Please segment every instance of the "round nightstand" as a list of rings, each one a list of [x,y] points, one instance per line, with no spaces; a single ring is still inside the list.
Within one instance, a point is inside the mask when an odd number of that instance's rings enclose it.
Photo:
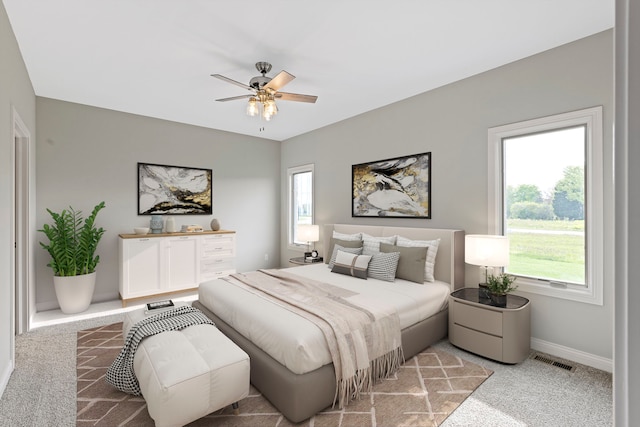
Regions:
[[[304,258],[306,257],[294,257],[289,259],[289,263],[296,265],[310,265],[314,264],[321,263],[323,262],[323,258],[321,257],[314,258],[313,260],[308,260]]]
[[[514,364],[523,361],[528,356],[530,349],[530,303],[528,299],[519,296],[508,294],[505,307],[495,305],[477,288],[464,288],[451,293],[449,304],[449,340],[453,345],[491,359],[506,363]]]

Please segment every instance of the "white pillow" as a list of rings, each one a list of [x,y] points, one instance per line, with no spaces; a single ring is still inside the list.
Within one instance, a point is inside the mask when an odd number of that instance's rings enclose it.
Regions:
[[[362,233],[348,234],[341,233],[337,232],[334,229],[332,237],[340,240],[351,241],[358,241],[362,240]]]
[[[396,244],[399,246],[410,247],[428,247],[425,265],[425,281],[431,282],[435,282],[434,273],[434,266],[440,239],[430,240],[429,241],[413,240],[399,236],[398,235]]]
[[[358,255],[346,252],[338,249],[336,258],[333,267],[331,271],[336,273],[348,275],[366,280],[367,276],[367,269],[372,256]]]
[[[380,252],[380,243],[395,244],[396,236],[382,237],[376,237],[369,235],[365,233],[362,233],[363,249],[363,255],[372,255]]]

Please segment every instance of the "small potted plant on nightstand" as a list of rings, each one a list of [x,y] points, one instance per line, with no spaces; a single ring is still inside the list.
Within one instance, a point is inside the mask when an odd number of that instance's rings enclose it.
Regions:
[[[507,298],[507,294],[517,288],[517,285],[514,285],[516,278],[505,273],[502,273],[498,275],[491,275],[487,276],[487,287],[490,300],[497,306],[502,307],[506,307]]]

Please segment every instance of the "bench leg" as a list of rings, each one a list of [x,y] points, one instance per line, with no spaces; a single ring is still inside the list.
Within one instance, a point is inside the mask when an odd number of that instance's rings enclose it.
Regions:
[[[232,405],[234,415],[239,415],[239,402],[234,402]]]

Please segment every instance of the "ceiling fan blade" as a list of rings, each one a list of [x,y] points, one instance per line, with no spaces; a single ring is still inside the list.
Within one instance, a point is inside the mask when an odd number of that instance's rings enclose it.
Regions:
[[[254,88],[252,88],[252,87],[242,83],[229,78],[221,75],[219,74],[212,74],[211,76],[227,82],[238,86],[251,91],[255,92]]]
[[[270,89],[273,91],[278,91],[279,89],[287,84],[295,78],[293,75],[283,70],[270,80],[264,87],[266,89]]]
[[[240,95],[242,96],[228,97],[229,98],[216,99],[216,101],[223,102],[225,102],[235,100],[251,98],[254,95]]]
[[[302,102],[315,103],[318,97],[316,96],[299,94],[293,93],[279,92],[275,94],[275,98],[280,100]]]

